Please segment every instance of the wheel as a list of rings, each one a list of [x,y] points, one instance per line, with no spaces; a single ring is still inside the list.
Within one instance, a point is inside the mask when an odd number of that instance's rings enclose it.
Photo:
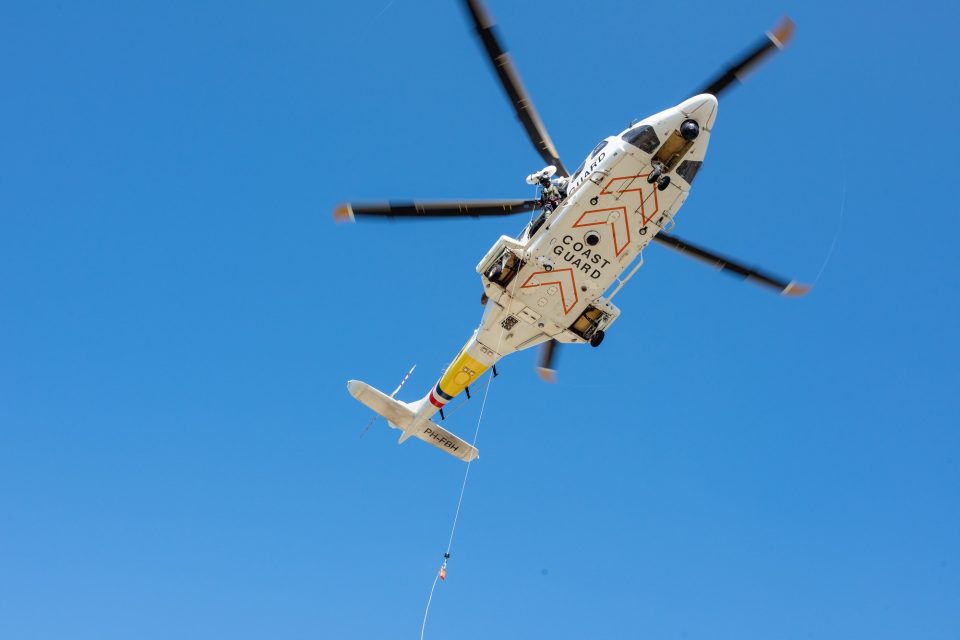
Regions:
[[[502,268],[500,264],[496,263],[491,267],[487,273],[487,276],[490,281],[495,282],[498,280],[502,273]]]
[[[662,191],[666,189],[669,185],[671,180],[670,176],[662,176],[657,182],[657,186],[658,190]]]
[[[659,168],[655,168],[647,177],[647,182],[651,184],[657,181],[660,177],[662,172]]]
[[[590,345],[593,347],[598,347],[602,342],[605,336],[605,332],[601,330],[597,330],[590,339]]]

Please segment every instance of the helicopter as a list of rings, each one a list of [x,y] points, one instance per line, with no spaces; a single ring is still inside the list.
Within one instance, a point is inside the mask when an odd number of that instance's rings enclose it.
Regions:
[[[347,389],[354,398],[387,420],[390,427],[401,430],[400,443],[414,436],[468,463],[479,455],[477,448],[430,420],[455,398],[489,369],[496,376],[496,362],[514,352],[542,345],[537,371],[551,382],[559,343],[599,345],[621,312],[611,301],[643,264],[642,252],[651,241],[702,261],[718,269],[791,297],[806,295],[811,287],[758,270],[677,237],[672,231],[676,214],[685,202],[704,159],[716,118],[719,97],[756,65],[784,47],[793,36],[794,26],[788,17],[739,58],[680,104],[631,124],[627,129],[602,139],[573,172],[567,171],[525,88],[482,0],[463,0],[486,54],[523,128],[547,167],[526,177],[529,184],[542,186],[540,197],[533,199],[371,203],[346,203],[334,208],[335,221],[377,218],[487,217],[531,213],[531,221],[517,238],[503,234],[475,267],[482,282],[484,311],[479,326],[435,384],[421,399],[408,403],[395,399],[398,389],[388,395],[359,380],[348,380]]]

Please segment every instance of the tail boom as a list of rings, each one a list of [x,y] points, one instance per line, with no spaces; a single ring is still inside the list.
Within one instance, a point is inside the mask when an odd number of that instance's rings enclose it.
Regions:
[[[433,389],[421,400],[416,409],[418,419],[428,419],[443,408],[466,388],[475,381],[495,363],[497,359],[493,351],[478,343],[476,334],[470,338],[444,373]]]

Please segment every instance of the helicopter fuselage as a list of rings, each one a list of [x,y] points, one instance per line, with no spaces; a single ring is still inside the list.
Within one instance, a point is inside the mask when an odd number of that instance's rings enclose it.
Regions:
[[[685,201],[694,178],[703,161],[717,111],[716,97],[705,93],[648,118],[601,142],[570,178],[567,195],[540,227],[529,226],[519,239],[503,235],[478,264],[486,300],[482,322],[432,390],[416,405],[415,425],[422,424],[504,356],[554,339],[560,342],[596,344],[621,313],[610,300],[626,280],[622,276],[656,234],[672,227],[675,216]],[[699,125],[699,134],[691,141],[680,134],[681,125],[691,119]],[[670,176],[669,183],[662,189],[648,179],[656,168],[660,178]]]
[[[347,389],[356,399],[386,419],[391,427],[403,430],[400,443],[413,436],[468,462],[478,456],[476,448],[429,419],[464,390],[469,398],[471,384],[507,354],[543,344],[538,370],[544,379],[552,380],[558,343],[589,343],[596,348],[621,312],[610,302],[643,264],[642,251],[652,241],[725,272],[790,297],[805,296],[811,286],[763,271],[672,234],[675,217],[684,203],[704,159],[717,112],[717,97],[790,41],[795,27],[788,17],[682,103],[629,126],[626,130],[602,140],[574,172],[569,175],[499,36],[483,0],[463,0],[480,41],[517,118],[546,167],[526,177],[528,183],[545,186],[538,199],[521,199],[345,203],[333,209],[334,220],[351,222],[357,218],[415,218],[500,216],[542,210],[517,238],[502,235],[477,266],[483,288],[484,312],[479,326],[431,390],[417,402],[402,402],[359,380],[348,380]]]

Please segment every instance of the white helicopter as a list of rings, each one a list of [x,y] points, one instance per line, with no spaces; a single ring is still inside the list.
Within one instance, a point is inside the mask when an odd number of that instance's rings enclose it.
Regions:
[[[543,210],[518,238],[502,235],[475,268],[482,279],[484,311],[481,323],[433,388],[422,399],[408,404],[394,399],[398,390],[388,395],[359,380],[347,382],[349,393],[401,431],[400,444],[413,435],[467,462],[479,456],[476,448],[430,420],[452,400],[488,370],[507,354],[544,344],[539,370],[543,378],[552,381],[556,343],[588,343],[596,348],[621,312],[610,301],[643,264],[642,251],[652,241],[702,260],[719,269],[772,288],[787,296],[804,295],[811,287],[758,271],[685,241],[669,233],[702,164],[717,114],[718,96],[756,64],[785,45],[793,33],[793,23],[787,18],[757,45],[691,97],[671,108],[651,116],[600,142],[574,172],[567,172],[480,0],[464,0],[480,38],[519,119],[547,167],[527,178],[527,183],[544,185],[540,199],[526,200],[344,204],[335,209],[334,218],[341,221],[365,217],[407,218],[496,216]]]

